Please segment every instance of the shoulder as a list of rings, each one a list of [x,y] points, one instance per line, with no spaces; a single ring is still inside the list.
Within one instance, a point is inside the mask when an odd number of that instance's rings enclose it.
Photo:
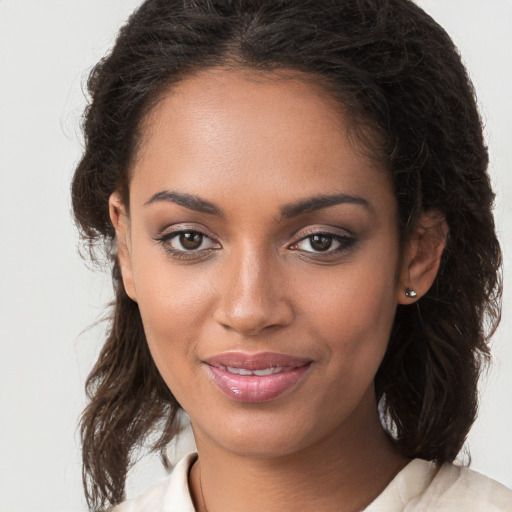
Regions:
[[[182,459],[175,467],[170,475],[154,485],[137,497],[126,501],[110,509],[109,512],[194,512],[194,508],[190,496],[188,485],[188,473],[197,456],[192,452]]]
[[[495,481],[475,471],[452,464],[445,464],[441,466],[419,459],[415,459],[408,464],[394,479],[377,499],[367,508],[365,512],[426,512],[434,510],[440,512],[512,512],[512,491]]]
[[[473,470],[452,464],[443,464],[438,470],[422,498],[426,508],[431,507],[435,510],[467,510],[487,512],[512,512],[512,491],[503,485]]]

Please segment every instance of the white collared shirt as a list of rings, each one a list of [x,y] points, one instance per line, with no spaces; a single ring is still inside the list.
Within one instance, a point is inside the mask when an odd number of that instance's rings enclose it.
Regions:
[[[469,469],[450,464],[444,464],[440,468],[434,463],[415,458],[397,475],[380,495],[363,511],[366,512],[512,512],[512,491],[495,481]],[[195,512],[188,486],[188,474],[191,466],[198,455],[192,452],[178,463],[171,474],[136,498],[126,501],[114,508],[112,512]]]

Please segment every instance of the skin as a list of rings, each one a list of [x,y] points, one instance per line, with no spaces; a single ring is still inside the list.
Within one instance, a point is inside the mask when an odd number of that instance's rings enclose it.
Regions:
[[[190,475],[190,488],[197,510],[219,511],[288,510],[357,511],[372,501],[408,461],[395,451],[379,424],[373,381],[386,349],[397,304],[414,302],[403,295],[405,286],[412,286],[420,296],[428,290],[436,274],[443,243],[432,228],[440,223],[438,216],[425,214],[401,254],[397,224],[397,205],[388,173],[353,147],[346,132],[341,110],[317,87],[286,72],[262,77],[250,71],[219,68],[197,73],[169,91],[147,117],[129,189],[129,211],[117,192],[110,199],[111,218],[117,231],[123,281],[129,297],[138,302],[150,350],[161,375],[191,419],[199,455]],[[202,361],[217,354],[235,349],[253,353],[272,351],[312,360],[308,373],[295,387],[274,399],[260,403],[237,402],[218,391]],[[358,199],[300,213],[289,206],[314,197],[344,194]],[[176,203],[176,193],[191,195],[211,203],[201,212]],[[203,233],[199,250],[187,250],[180,242],[179,232]],[[324,235],[328,250],[320,252],[310,236]]]

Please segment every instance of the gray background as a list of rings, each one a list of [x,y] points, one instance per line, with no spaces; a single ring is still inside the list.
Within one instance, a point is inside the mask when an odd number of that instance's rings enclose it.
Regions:
[[[70,218],[69,181],[81,150],[79,123],[84,104],[83,85],[87,72],[111,44],[117,29],[138,1],[133,0],[0,0],[0,427],[0,512],[39,511],[85,511],[81,488],[80,459],[76,433],[77,418],[85,403],[83,384],[99,348],[103,325],[85,329],[101,317],[111,292],[108,275],[87,270],[77,253],[77,238]],[[471,433],[469,442],[474,468],[512,487],[512,409],[511,405],[512,371],[512,282],[507,271],[512,261],[512,93],[512,0],[423,0],[418,2],[439,21],[456,41],[474,79],[485,121],[492,161],[491,172],[498,195],[496,214],[505,256],[505,296],[503,322],[494,339],[495,361],[483,385],[480,417]],[[163,473],[152,458],[141,465],[129,482],[129,494],[136,494]]]

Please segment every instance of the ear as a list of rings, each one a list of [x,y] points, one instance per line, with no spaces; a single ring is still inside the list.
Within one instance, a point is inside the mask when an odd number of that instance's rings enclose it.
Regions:
[[[109,215],[116,232],[117,248],[117,256],[120,267],[124,287],[127,294],[132,300],[137,301],[133,277],[131,254],[130,232],[129,217],[126,211],[126,208],[118,192],[114,192],[109,199]]]
[[[410,304],[418,300],[425,295],[435,280],[439,267],[442,254],[445,247],[449,230],[443,214],[438,211],[428,211],[421,215],[406,245],[404,252],[399,284],[397,291],[397,303],[402,304]],[[407,288],[416,292],[406,296]]]

